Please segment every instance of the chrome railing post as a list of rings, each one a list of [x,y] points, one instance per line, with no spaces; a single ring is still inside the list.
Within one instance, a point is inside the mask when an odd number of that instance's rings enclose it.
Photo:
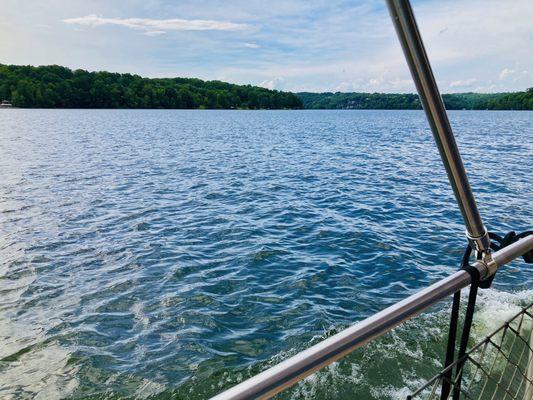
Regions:
[[[475,250],[482,252],[489,250],[490,242],[487,231],[481,219],[453,133],[423,43],[409,0],[387,0],[388,7],[415,84],[449,179],[466,226],[466,233]]]

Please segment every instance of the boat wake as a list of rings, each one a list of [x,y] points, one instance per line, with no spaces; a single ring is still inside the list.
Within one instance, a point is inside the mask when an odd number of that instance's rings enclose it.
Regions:
[[[279,397],[285,399],[351,399],[355,398],[363,400],[402,400],[441,370],[445,351],[451,305],[433,309],[403,324],[385,336],[372,342],[340,361],[305,379],[288,392]],[[480,291],[475,315],[472,336],[476,343],[491,333],[533,300],[533,290],[526,290],[515,292],[507,292],[494,289]],[[463,296],[467,296],[468,290],[464,289]]]

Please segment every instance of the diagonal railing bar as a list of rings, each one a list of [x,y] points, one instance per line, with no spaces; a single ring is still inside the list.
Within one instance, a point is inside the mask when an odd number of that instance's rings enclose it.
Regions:
[[[391,16],[394,25],[415,85],[445,168],[458,205],[462,214],[466,227],[466,235],[472,243],[474,249],[483,252],[488,251],[490,244],[490,239],[481,218],[463,163],[433,72],[409,0],[386,0]]]

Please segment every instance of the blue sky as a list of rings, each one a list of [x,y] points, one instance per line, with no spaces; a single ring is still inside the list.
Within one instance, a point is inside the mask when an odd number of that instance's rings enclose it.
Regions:
[[[152,77],[184,76],[251,84],[291,91],[343,91],[414,92],[413,86],[383,0],[322,1],[282,0],[196,0],[192,1],[146,0],[115,1],[49,0],[2,0],[0,18],[0,63],[41,65],[58,64],[73,68],[130,72]],[[442,92],[480,91],[485,92],[520,90],[533,86],[533,0],[414,0],[413,6]]]

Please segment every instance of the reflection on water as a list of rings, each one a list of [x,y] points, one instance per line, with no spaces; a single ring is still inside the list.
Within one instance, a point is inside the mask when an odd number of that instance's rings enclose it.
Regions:
[[[0,350],[0,362],[3,366],[1,379],[4,398],[25,398],[44,399],[65,398],[73,394],[78,385],[77,373],[80,367],[73,365],[69,365],[70,355],[69,350],[62,347],[52,341],[48,340],[41,329],[6,320],[0,319],[0,339],[2,343]],[[19,388],[15,393],[7,389],[11,388]]]

